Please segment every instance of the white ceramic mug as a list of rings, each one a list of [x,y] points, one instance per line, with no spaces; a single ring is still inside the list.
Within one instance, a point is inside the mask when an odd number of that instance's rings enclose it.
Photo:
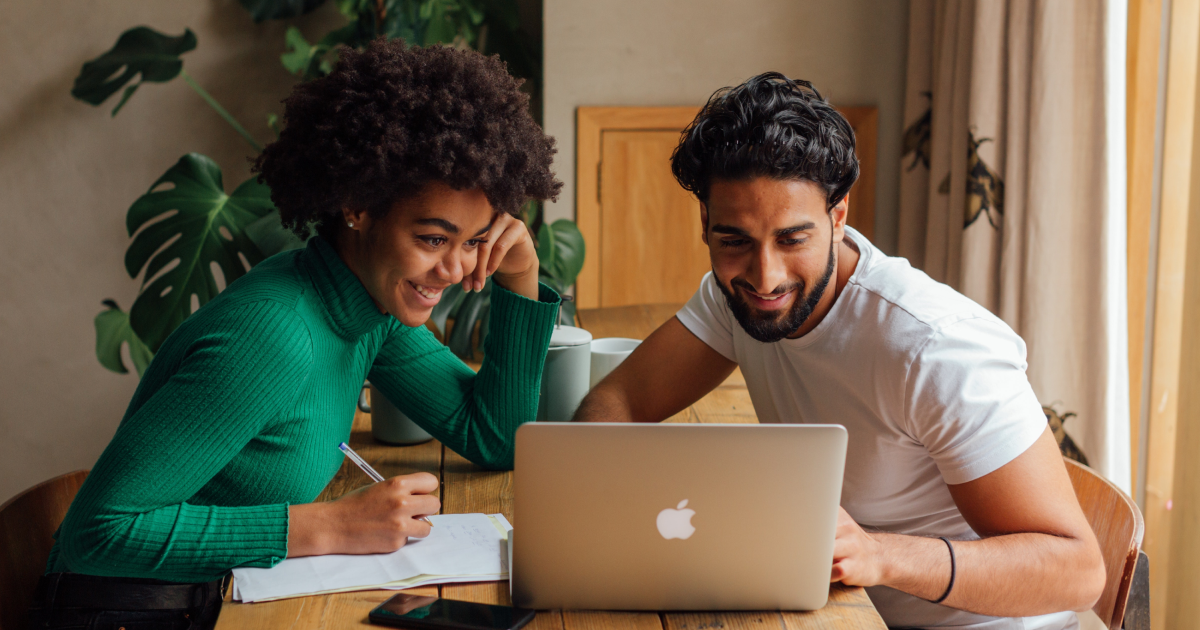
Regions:
[[[590,350],[591,334],[584,329],[568,326],[556,326],[552,335],[543,371],[537,421],[566,422],[570,421],[589,388]]]
[[[596,339],[591,344],[590,371],[590,378],[589,389],[592,388],[617,367],[642,341],[634,339],[617,337]]]

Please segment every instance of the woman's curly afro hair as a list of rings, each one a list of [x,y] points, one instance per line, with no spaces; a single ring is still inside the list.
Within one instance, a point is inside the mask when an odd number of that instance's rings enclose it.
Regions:
[[[278,140],[265,148],[253,167],[270,188],[284,225],[305,238],[312,226],[328,237],[338,223],[344,207],[364,209],[374,216],[384,216],[397,200],[417,194],[429,181],[440,181],[458,190],[482,189],[494,209],[516,215],[527,200],[554,198],[562,185],[550,171],[555,141],[544,134],[528,113],[528,99],[498,57],[441,46],[407,48],[402,40],[377,40],[361,51],[342,48],[336,69],[328,76],[298,85],[285,101],[285,127]]]
[[[855,135],[847,120],[829,104],[809,82],[791,79],[777,72],[766,72],[732,88],[723,88],[714,93],[681,137],[681,141],[671,157],[673,174],[682,187],[692,192],[703,202],[707,202],[712,179],[737,180],[762,176],[778,179],[809,180],[821,186],[826,195],[827,209],[831,209],[845,197],[859,175],[859,163],[855,153]]]

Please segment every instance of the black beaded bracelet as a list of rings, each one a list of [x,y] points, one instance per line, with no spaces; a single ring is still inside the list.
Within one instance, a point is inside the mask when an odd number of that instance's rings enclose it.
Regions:
[[[941,597],[936,600],[933,600],[932,603],[939,604],[946,600],[946,599],[950,594],[954,584],[956,575],[956,565],[954,551],[952,544],[946,537],[938,537],[947,545],[950,554],[951,568],[951,573],[949,583],[945,591]]]

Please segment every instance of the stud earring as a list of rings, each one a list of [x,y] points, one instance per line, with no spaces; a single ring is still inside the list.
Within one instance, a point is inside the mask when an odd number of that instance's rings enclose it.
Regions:
[[[354,223],[352,222],[347,222],[347,226],[351,228],[354,228]]]

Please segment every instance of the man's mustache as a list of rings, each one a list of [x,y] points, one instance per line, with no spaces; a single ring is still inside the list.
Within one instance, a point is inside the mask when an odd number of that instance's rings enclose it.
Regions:
[[[785,294],[793,290],[799,289],[800,294],[803,295],[804,282],[794,282],[776,287],[774,290],[767,294],[760,293],[746,280],[739,278],[732,278],[730,282],[731,287],[744,289],[750,292],[762,295],[780,295]]]

